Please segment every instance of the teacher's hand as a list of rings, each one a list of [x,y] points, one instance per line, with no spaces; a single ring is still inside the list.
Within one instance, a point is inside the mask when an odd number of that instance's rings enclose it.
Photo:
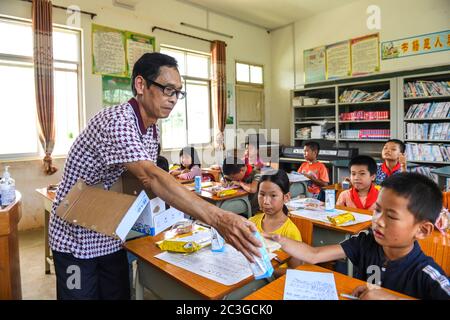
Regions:
[[[258,248],[262,246],[261,242],[253,235],[253,232],[257,231],[256,226],[248,220],[234,213],[221,210],[218,214],[216,222],[214,226],[226,241],[242,253],[250,262],[254,262],[253,254],[261,258],[261,255]]]

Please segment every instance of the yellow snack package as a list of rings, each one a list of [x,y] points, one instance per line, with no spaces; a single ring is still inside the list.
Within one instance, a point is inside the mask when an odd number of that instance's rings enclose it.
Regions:
[[[338,226],[350,221],[354,221],[355,219],[355,217],[349,212],[344,212],[344,213],[334,216],[327,216],[328,220],[334,225]]]
[[[237,190],[235,189],[226,189],[228,190],[224,190],[217,192],[217,196],[220,197],[224,197],[232,195],[237,193]]]
[[[201,227],[198,227],[194,232],[190,232],[186,234],[178,235],[175,233],[174,237],[167,238],[163,240],[156,243],[158,247],[162,250],[167,251],[185,253],[189,253],[197,251],[202,248],[211,244],[211,234],[209,229]],[[170,235],[171,236],[174,234],[172,229]]]

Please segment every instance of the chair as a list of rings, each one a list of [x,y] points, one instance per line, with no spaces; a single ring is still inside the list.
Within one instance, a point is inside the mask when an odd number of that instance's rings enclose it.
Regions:
[[[301,233],[302,241],[303,242],[309,245],[312,245],[313,231],[313,224],[310,220],[297,216],[293,215],[289,215],[289,217],[294,224],[296,225],[300,232]]]
[[[443,207],[450,210],[450,191],[446,192],[443,192]]]
[[[299,195],[303,195],[306,197],[308,197],[309,193],[307,189],[307,186],[305,182],[294,182],[290,184],[290,190],[291,198],[295,198],[299,196]]]
[[[426,238],[418,241],[421,248],[425,255],[432,257],[437,264],[443,269],[446,275],[450,275],[450,233],[448,230],[444,235],[435,229],[432,234]]]
[[[224,210],[233,212],[239,214],[245,214],[249,219],[252,215],[252,210],[251,205],[248,199],[244,198],[234,198],[236,199],[231,199],[223,201],[219,207]]]

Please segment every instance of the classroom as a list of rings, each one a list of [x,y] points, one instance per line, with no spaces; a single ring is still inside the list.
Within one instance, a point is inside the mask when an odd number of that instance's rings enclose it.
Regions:
[[[0,0],[0,137],[0,300],[247,300],[404,300],[450,300],[450,0],[278,0],[237,1],[187,0]],[[181,314],[211,310],[180,305]]]

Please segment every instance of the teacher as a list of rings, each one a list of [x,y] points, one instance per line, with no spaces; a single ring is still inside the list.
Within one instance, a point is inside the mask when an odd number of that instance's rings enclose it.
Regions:
[[[248,260],[253,261],[252,254],[259,255],[257,247],[262,244],[251,233],[257,230],[254,225],[238,215],[221,209],[210,204],[186,189],[167,173],[156,166],[157,153],[160,134],[157,125],[157,120],[167,118],[179,99],[183,99],[186,93],[182,91],[182,84],[176,60],[170,56],[158,53],[145,53],[134,65],[132,77],[132,89],[134,97],[124,104],[103,109],[91,119],[72,145],[65,164],[63,176],[57,191],[50,218],[49,235],[50,246],[53,252],[57,285],[57,299],[129,299],[130,294],[127,257],[121,241],[67,222],[56,215],[55,210],[80,177],[88,185],[103,184],[105,189],[110,189],[124,171],[129,171],[139,179],[146,189],[151,191],[170,205],[216,228],[226,241],[244,254]]]

